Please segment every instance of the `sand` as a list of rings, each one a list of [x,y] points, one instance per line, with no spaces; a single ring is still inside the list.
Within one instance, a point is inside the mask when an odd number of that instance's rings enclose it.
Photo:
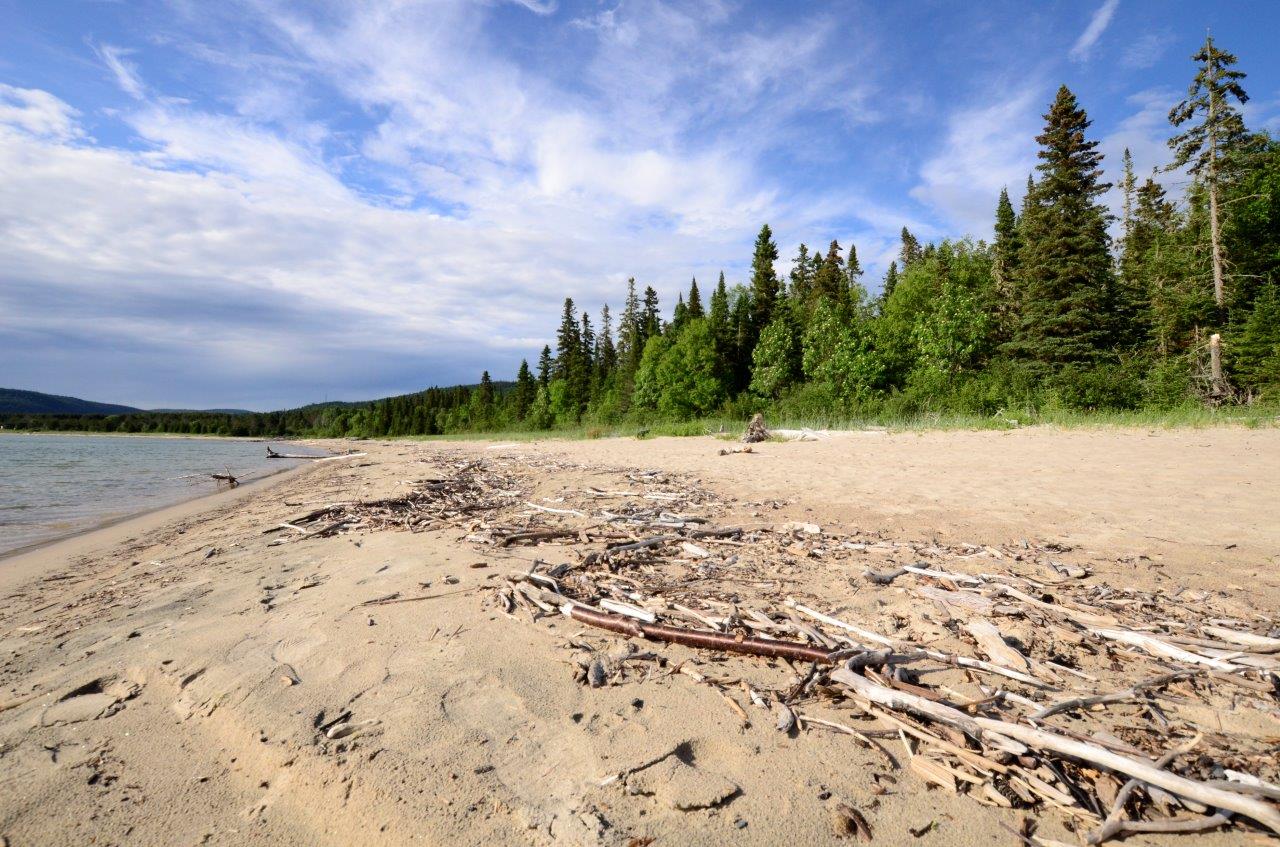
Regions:
[[[829,530],[926,543],[993,545],[1054,542],[1073,548],[1061,558],[1093,568],[1092,582],[1205,592],[1225,609],[1273,615],[1280,602],[1280,430],[1034,430],[1008,432],[852,433],[816,442],[762,444],[750,455],[718,456],[722,442],[708,438],[521,443],[362,443],[367,457],[312,465],[236,494],[176,507],[0,562],[0,841],[9,845],[108,844],[759,844],[840,842],[831,811],[841,801],[863,811],[879,844],[1008,844],[1026,812],[993,808],[925,785],[846,737],[814,731],[784,736],[763,713],[746,726],[716,691],[681,674],[631,674],[621,683],[593,689],[574,680],[583,642],[603,655],[620,642],[564,619],[501,615],[489,589],[533,559],[565,560],[558,545],[501,549],[467,540],[468,530],[452,526],[413,533],[382,528],[313,539],[263,531],[327,502],[403,495],[409,482],[438,475],[443,464],[478,457],[508,469],[523,498],[552,507],[563,492],[625,484],[625,469],[662,469],[707,494],[721,526],[811,522]],[[787,575],[797,591],[855,608],[858,562],[809,558]],[[716,664],[686,648],[666,647],[669,668],[688,658],[705,673],[740,679],[761,690],[786,684],[787,670],[749,658]],[[1239,832],[1132,840],[1128,843],[1241,843]],[[1042,835],[1076,843],[1057,818],[1040,814]],[[1274,714],[1249,714],[1263,733],[1280,734]],[[359,604],[396,595],[437,599],[386,605]]]

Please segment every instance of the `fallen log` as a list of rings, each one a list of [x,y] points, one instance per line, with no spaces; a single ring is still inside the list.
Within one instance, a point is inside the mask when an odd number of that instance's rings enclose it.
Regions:
[[[781,640],[710,633],[657,624],[652,624],[580,606],[565,604],[559,610],[565,615],[581,622],[627,636],[678,644],[703,649],[710,649],[759,656],[829,664],[833,662],[832,654],[820,648]]]

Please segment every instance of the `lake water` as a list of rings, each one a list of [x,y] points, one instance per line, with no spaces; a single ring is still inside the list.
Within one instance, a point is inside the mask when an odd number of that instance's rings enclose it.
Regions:
[[[298,464],[298,460],[267,460],[265,442],[171,437],[138,437],[0,434],[0,553],[69,535],[113,520],[201,496],[226,487],[210,478],[208,474],[229,472],[241,480],[249,480]],[[280,452],[326,455],[323,451],[309,450],[290,443],[286,451],[275,445]]]

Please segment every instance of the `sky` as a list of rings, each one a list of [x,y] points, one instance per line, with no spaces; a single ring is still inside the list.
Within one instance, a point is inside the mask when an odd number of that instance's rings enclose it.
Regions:
[[[279,409],[325,400],[359,400],[478,380],[482,369],[503,380],[552,341],[564,297],[592,310],[620,305],[628,276],[659,291],[666,310],[694,276],[706,290],[723,269],[730,283],[746,280],[754,236],[767,221],[778,239],[784,274],[798,245],[856,244],[874,292],[907,226],[922,240],[989,236],[998,192],[1007,185],[1016,203],[1035,160],[1035,138],[1058,85],[1069,85],[1090,115],[1111,179],[1118,176],[1121,151],[1130,147],[1140,176],[1167,162],[1167,110],[1184,94],[1205,29],[1242,60],[1251,128],[1280,132],[1280,3],[1117,0],[1062,2],[771,3],[529,0],[218,0],[0,0],[0,385],[147,407]]]

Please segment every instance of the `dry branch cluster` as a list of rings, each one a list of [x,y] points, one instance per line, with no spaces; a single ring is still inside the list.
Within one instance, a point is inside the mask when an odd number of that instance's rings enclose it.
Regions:
[[[657,472],[617,471],[615,485],[567,490],[541,504],[527,498],[531,478],[546,478],[546,460],[509,458],[453,464],[453,476],[420,484],[404,499],[330,507],[289,523],[308,533],[303,524],[419,528],[445,524],[464,529],[468,540],[506,556],[536,545],[531,565],[495,587],[495,599],[505,613],[571,619],[631,640],[606,651],[591,647],[584,632],[569,643],[584,650],[579,677],[595,687],[680,674],[715,689],[745,725],[759,709],[782,731],[835,731],[869,747],[891,768],[905,767],[931,786],[993,806],[1060,813],[1066,826],[1095,844],[1133,832],[1191,832],[1235,824],[1280,833],[1280,739],[1257,728],[1280,719],[1280,632],[1274,619],[1234,617],[1202,591],[1126,589],[1101,583],[1063,547],[1025,543],[1014,547],[905,543],[869,534],[832,532],[808,523],[716,526],[731,505],[683,480]],[[698,669],[685,652],[640,648],[637,641],[685,645],[715,664],[743,663],[737,678]],[[762,519],[771,504],[736,504]],[[1028,843],[1054,843],[1024,831]]]

